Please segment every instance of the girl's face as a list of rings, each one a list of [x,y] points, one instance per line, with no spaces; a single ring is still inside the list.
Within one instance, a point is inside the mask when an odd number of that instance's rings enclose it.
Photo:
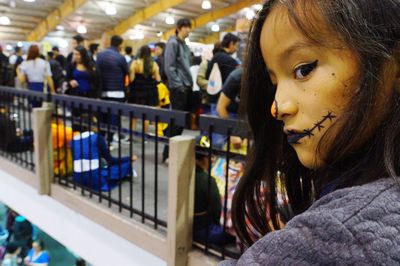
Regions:
[[[79,51],[75,50],[73,52],[73,57],[75,62],[77,63],[81,63],[81,53],[80,55]]]
[[[325,145],[321,146],[320,153],[317,153],[318,144],[323,134],[343,112],[353,93],[358,87],[358,75],[359,65],[355,54],[346,48],[333,48],[318,46],[312,43],[301,34],[298,29],[291,25],[286,9],[278,4],[270,13],[263,26],[260,39],[261,51],[269,73],[267,73],[276,87],[275,101],[268,111],[277,119],[283,122],[285,134],[290,145],[294,148],[301,163],[307,168],[316,169],[322,165]],[[335,46],[341,47],[340,43],[336,40]],[[337,129],[333,129],[334,134],[340,134]],[[322,143],[328,145],[332,143]]]

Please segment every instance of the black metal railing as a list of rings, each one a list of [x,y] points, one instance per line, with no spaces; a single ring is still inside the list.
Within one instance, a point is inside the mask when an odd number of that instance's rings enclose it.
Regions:
[[[159,130],[168,124],[168,128],[175,126],[187,126],[189,117],[187,113],[137,105],[70,96],[58,95],[52,95],[52,101],[54,105],[54,117],[53,126],[56,137],[54,159],[60,166],[64,165],[65,169],[55,169],[55,181],[60,184],[68,186],[75,190],[80,190],[81,194],[90,198],[96,198],[101,203],[105,203],[111,208],[115,207],[118,212],[127,212],[132,218],[135,214],[140,218],[142,223],[152,222],[155,229],[167,226],[167,189],[168,175],[167,166],[160,163],[160,143],[168,143],[168,138]],[[136,123],[135,119],[140,119],[140,125],[135,129],[131,127]],[[148,123],[152,125],[152,132],[145,132]],[[72,131],[79,132],[73,138]],[[136,161],[130,160],[137,157]],[[139,177],[134,177],[136,172]]]
[[[215,255],[222,259],[227,257],[238,258],[242,252],[242,248],[236,237],[232,224],[230,213],[232,196],[236,186],[243,172],[249,145],[250,136],[248,130],[243,121],[234,119],[223,119],[212,116],[200,116],[199,124],[200,122],[201,137],[197,140],[196,153],[196,189],[194,227],[193,231],[194,245],[202,250],[206,253]],[[205,206],[206,210],[202,210],[201,202],[205,202]]]
[[[33,107],[41,105],[45,98],[45,95],[41,93],[24,90],[18,90],[14,88],[6,87],[0,87],[0,155],[11,160],[19,165],[32,171],[35,171],[35,163],[33,153],[33,146],[32,113]]]

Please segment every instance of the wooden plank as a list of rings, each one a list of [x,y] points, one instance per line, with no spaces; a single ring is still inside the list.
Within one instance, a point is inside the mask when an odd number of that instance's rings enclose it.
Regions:
[[[169,152],[169,166],[168,189],[168,218],[167,239],[168,253],[167,264],[171,266],[173,265],[180,266],[186,266],[188,262],[188,253],[191,249],[192,243],[192,233],[194,209],[194,192],[195,170],[195,138],[190,136],[177,136],[170,139]]]

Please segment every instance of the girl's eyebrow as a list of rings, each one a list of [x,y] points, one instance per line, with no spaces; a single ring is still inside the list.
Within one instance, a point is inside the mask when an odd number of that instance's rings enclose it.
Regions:
[[[295,43],[291,45],[282,52],[279,56],[279,58],[281,58],[286,59],[286,60],[290,58],[293,53],[294,52],[301,49],[306,49],[311,47],[313,45],[309,42],[305,41],[301,41],[299,42],[295,42]]]

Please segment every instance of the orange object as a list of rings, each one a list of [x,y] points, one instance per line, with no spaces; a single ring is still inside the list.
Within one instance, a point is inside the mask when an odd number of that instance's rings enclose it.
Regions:
[[[271,107],[271,113],[273,117],[277,119],[278,117],[278,109],[277,102],[275,99]]]
[[[56,148],[64,147],[65,143],[66,140],[67,144],[72,140],[73,134],[72,128],[68,127],[66,127],[62,124],[60,124],[52,123],[51,127],[52,129],[53,149],[58,149]]]

